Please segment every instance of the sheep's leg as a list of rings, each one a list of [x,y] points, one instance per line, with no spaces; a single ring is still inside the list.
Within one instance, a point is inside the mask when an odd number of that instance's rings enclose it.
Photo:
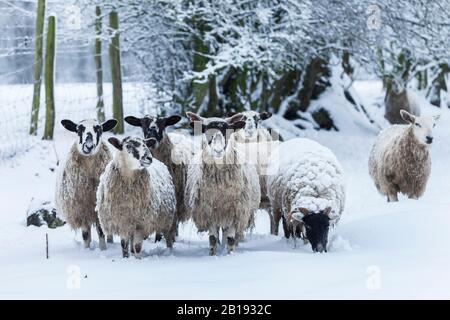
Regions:
[[[285,237],[285,238],[289,239],[290,235],[291,235],[291,230],[290,232],[289,226],[287,222],[285,217],[283,215],[282,218],[283,229]]]
[[[227,228],[227,237],[228,253],[232,253],[235,249],[235,245],[236,241],[235,237],[236,235],[236,231],[234,227],[231,227]]]
[[[131,234],[129,242],[130,242],[130,250],[133,255],[135,253],[134,246],[134,234]]]
[[[82,236],[84,244],[84,248],[88,248],[90,247],[91,239],[91,228],[90,226],[88,227],[82,227]]]
[[[107,243],[113,244],[114,243],[113,236],[114,235],[107,235]]]
[[[160,233],[158,231],[155,235],[155,243],[158,242],[162,241],[162,237],[164,236]]]
[[[279,224],[282,217],[281,209],[276,209],[272,211],[274,212],[273,213],[271,221],[271,234],[275,235],[277,236],[278,234]],[[284,217],[283,219],[283,227],[284,225]],[[286,233],[285,231],[285,235],[286,237]]]
[[[212,256],[216,255],[217,244],[218,234],[218,228],[216,227],[212,227],[209,231],[209,244],[210,246],[209,255]]]
[[[397,202],[398,200],[398,198],[397,193],[391,193],[393,194],[388,194],[388,202]]]
[[[143,240],[144,238],[142,232],[137,230],[134,234],[133,237],[132,247],[132,251],[137,258],[139,259],[142,248]]]
[[[277,235],[274,233],[278,232],[278,228],[276,228],[273,214],[272,215],[272,210],[267,210],[269,216],[270,226],[270,234],[273,235]]]
[[[106,250],[106,243],[105,236],[102,229],[98,218],[97,217],[96,224],[96,228],[99,240],[99,247],[101,251]]]
[[[129,256],[129,247],[130,239],[128,238],[121,238],[121,242],[122,252],[123,258],[128,258]]]
[[[173,248],[173,244],[175,240],[175,233],[173,233],[173,230],[169,230],[169,231],[164,232],[164,237],[166,241],[166,244],[167,248],[171,249]]]
[[[176,217],[174,217],[170,231],[171,236],[174,241],[175,241],[175,239],[178,235],[178,218]]]

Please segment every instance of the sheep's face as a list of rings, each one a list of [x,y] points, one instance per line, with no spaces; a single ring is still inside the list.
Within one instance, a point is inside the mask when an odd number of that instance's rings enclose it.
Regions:
[[[412,126],[412,130],[415,137],[420,143],[425,145],[433,143],[433,130],[440,116],[428,117],[418,117],[411,114],[404,110],[401,110],[400,112],[403,119]]]
[[[199,134],[200,132],[204,135],[206,142],[205,149],[216,159],[220,159],[224,156],[231,135],[235,130],[242,129],[245,125],[245,121],[235,120],[236,116],[232,116],[233,122],[231,124],[229,119],[213,118],[204,118],[190,112],[186,112],[190,121],[190,125],[194,128],[194,134]],[[239,120],[243,115],[238,114]]]
[[[304,227],[303,231],[304,235],[311,245],[314,252],[326,252],[330,222],[330,217],[331,207],[319,212],[311,212],[307,209],[301,208],[293,213],[293,218],[298,221],[302,222]]]
[[[257,130],[259,128],[261,121],[263,121],[270,118],[273,115],[269,112],[263,112],[259,113],[254,111],[245,111],[247,112],[242,112],[242,118],[241,120],[245,122],[245,127],[243,128],[244,132],[245,138],[249,139],[253,139],[256,138]]]
[[[61,124],[68,130],[77,134],[78,138],[77,148],[79,153],[83,155],[88,156],[96,154],[99,148],[100,143],[102,134],[107,131],[111,130],[117,125],[117,120],[113,119],[108,120],[101,124],[95,120],[84,120],[77,124],[70,120],[66,119],[61,121]]]
[[[152,145],[156,143],[156,140],[152,138],[147,141],[143,139],[136,137],[127,137],[121,141],[114,137],[107,140],[124,155],[127,163],[127,167],[133,170],[139,170],[150,166],[153,160],[151,153],[147,145]]]
[[[405,86],[402,80],[394,78],[394,79],[391,80],[391,89],[394,94],[398,95],[402,93],[405,89]]]
[[[181,116],[175,115],[168,117],[162,117],[146,115],[142,118],[139,118],[131,116],[126,117],[125,121],[131,125],[141,127],[144,135],[144,139],[155,139],[156,143],[150,148],[158,148],[163,138],[165,129],[169,126],[173,125],[177,123],[181,120]]]

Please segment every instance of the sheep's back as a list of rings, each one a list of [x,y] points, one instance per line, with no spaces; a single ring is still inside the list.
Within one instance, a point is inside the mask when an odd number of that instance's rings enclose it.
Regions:
[[[345,195],[345,191],[343,177],[343,171],[337,159],[329,149],[313,141],[306,139],[294,139],[281,144],[278,150],[278,154],[272,157],[269,169],[271,173],[268,177],[267,185],[269,197],[276,208],[282,209],[286,212],[290,212],[293,206],[303,206],[311,210],[323,210],[328,205],[332,207],[333,212],[340,215],[344,209]]]

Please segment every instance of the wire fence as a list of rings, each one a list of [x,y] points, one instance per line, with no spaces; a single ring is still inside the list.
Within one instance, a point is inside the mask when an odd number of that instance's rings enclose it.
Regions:
[[[29,134],[34,83],[33,76],[36,64],[34,60],[35,31],[37,0],[0,0],[0,127],[2,134],[0,141],[0,165],[28,151],[41,141],[45,118],[45,94],[43,80],[41,90],[41,101],[38,120],[38,131],[36,137]],[[71,30],[65,23],[65,15],[78,12],[66,1],[46,0],[47,12],[57,15],[57,23],[55,75],[55,130],[59,127],[60,119],[67,118],[77,121],[88,118],[96,118],[97,112],[96,108],[97,102],[95,58],[94,47],[95,34],[94,26],[89,23],[83,22],[83,28],[93,28],[88,32],[82,29]],[[123,108],[125,114],[141,114],[150,113],[155,107],[151,98],[153,91],[149,84],[140,80],[139,72],[136,72],[133,59],[124,52],[122,56],[123,84]],[[108,41],[103,39],[103,70],[105,82],[103,98],[106,116],[112,116],[112,86],[110,82],[110,73],[108,55]]]

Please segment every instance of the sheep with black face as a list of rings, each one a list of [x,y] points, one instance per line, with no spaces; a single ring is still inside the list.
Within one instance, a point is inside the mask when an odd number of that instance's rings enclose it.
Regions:
[[[167,127],[174,125],[180,121],[182,117],[175,115],[167,117],[147,115],[141,118],[130,116],[126,117],[125,121],[131,125],[136,126],[141,128],[145,139],[153,139],[156,141],[154,145],[150,146],[154,157],[166,165],[173,180],[175,187],[177,202],[177,210],[172,231],[174,237],[177,232],[177,228],[178,224],[187,221],[190,217],[187,211],[184,207],[184,194],[186,179],[187,164],[188,164],[193,155],[193,143],[181,135],[173,133],[167,133]],[[160,240],[160,235],[157,235],[157,240]]]
[[[221,228],[227,243],[229,252],[234,251],[236,243],[236,234],[241,234],[248,226],[249,219],[254,210],[258,209],[260,198],[260,192],[259,181],[255,166],[250,166],[242,162],[236,144],[234,131],[245,127],[245,122],[235,119],[227,120],[219,118],[204,118],[191,112],[186,113],[194,129],[194,133],[202,134],[202,150],[196,154],[188,168],[185,199],[187,208],[191,212],[194,221],[199,231],[209,231],[210,255],[215,255],[219,232]]]
[[[175,190],[169,173],[166,166],[158,160],[153,158],[147,145],[153,146],[157,141],[153,139],[145,140],[135,137],[127,137],[121,141],[113,137],[108,140],[117,150],[113,160],[109,163],[101,177],[97,193],[97,209],[102,228],[109,234],[115,234],[121,236],[121,241],[123,257],[128,257],[130,244],[133,253],[138,257],[141,252],[143,240],[153,233],[158,232],[164,234],[168,248],[172,248],[173,240],[170,231],[175,214],[176,205]]]
[[[302,238],[310,243],[314,252],[327,251],[328,234],[330,226],[336,225],[344,209],[345,193],[342,168],[333,153],[327,148],[309,139],[296,138],[281,144],[276,152],[272,155],[267,184],[268,193],[272,208],[277,234],[279,222],[283,218],[284,233],[286,237]]]
[[[97,231],[99,238],[99,246],[102,250],[106,249],[105,237],[98,220],[98,216],[95,210],[96,198],[96,191],[99,183],[99,179],[106,166],[111,159],[111,154],[106,144],[102,142],[102,133],[113,129],[118,122],[114,119],[109,120],[101,124],[94,120],[84,120],[77,124],[70,120],[61,120],[62,125],[68,130],[76,134],[76,140],[73,144],[66,159],[65,163],[61,165],[57,179],[56,194],[55,196],[57,208],[65,218],[67,222],[74,230],[81,229],[85,248],[89,247],[91,242],[91,226],[96,225]],[[108,241],[112,243],[112,238],[108,236]]]

